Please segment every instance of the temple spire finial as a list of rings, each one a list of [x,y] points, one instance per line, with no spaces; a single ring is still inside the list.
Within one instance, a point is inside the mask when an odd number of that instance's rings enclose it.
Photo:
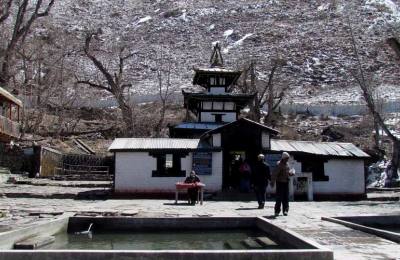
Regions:
[[[212,54],[210,59],[211,67],[223,67],[223,60],[221,52],[221,49],[218,41],[214,46]]]

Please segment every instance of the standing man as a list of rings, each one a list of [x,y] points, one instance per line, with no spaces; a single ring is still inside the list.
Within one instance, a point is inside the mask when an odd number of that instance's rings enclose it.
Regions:
[[[264,157],[263,153],[258,155],[258,159],[254,167],[252,177],[254,187],[258,203],[258,209],[263,209],[265,204],[266,196],[266,188],[268,184],[268,181],[271,180],[271,176],[270,172],[269,167],[264,161]]]
[[[287,216],[289,208],[289,177],[294,175],[294,172],[289,169],[288,161],[290,156],[287,152],[283,152],[281,159],[278,163],[272,175],[272,179],[271,186],[273,187],[276,181],[276,195],[275,212],[275,216],[279,215],[281,208],[281,203],[283,210],[283,215]]]

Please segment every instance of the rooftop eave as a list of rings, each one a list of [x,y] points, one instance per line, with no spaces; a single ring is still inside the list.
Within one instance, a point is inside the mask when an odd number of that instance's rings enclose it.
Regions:
[[[240,70],[235,70],[227,69],[223,67],[211,67],[209,68],[193,68],[193,70],[197,73],[202,73],[206,74],[213,73],[218,73],[235,74],[240,74],[243,72]]]
[[[212,68],[194,68],[195,73],[192,84],[194,85],[198,85],[203,87],[207,87],[199,83],[199,77],[202,75],[218,74],[227,75],[231,75],[235,76],[233,77],[231,85],[235,84],[242,72],[242,71],[229,70],[224,68],[219,67],[216,67]]]
[[[252,99],[257,95],[256,93],[252,94],[237,94],[233,93],[217,94],[200,93],[186,92],[182,90],[182,95],[183,93],[184,97],[189,97],[195,99],[199,99],[201,100],[214,98],[215,99],[247,99],[251,100]]]
[[[275,136],[281,133],[277,130],[273,129],[269,127],[259,123],[246,118],[241,118],[231,123],[228,123],[222,126],[212,130],[205,132],[200,138],[200,139],[207,138],[212,134],[220,132],[222,129],[238,123],[243,122],[254,124],[256,126],[258,126],[264,130],[269,132],[271,136]]]
[[[1,86],[0,89],[0,96],[4,97],[6,99],[11,102],[20,107],[24,106],[23,105],[22,101],[17,98],[9,92],[3,88]]]
[[[334,155],[316,154],[311,152],[297,151],[275,150],[277,149],[272,150],[270,148],[269,151],[276,152],[276,153],[287,152],[294,155],[305,155],[323,158],[332,159],[338,159],[361,160],[365,160],[370,158],[370,156],[359,156],[341,155]]]

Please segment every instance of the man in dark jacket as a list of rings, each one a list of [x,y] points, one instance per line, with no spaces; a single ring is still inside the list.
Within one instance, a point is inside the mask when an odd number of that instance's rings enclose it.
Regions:
[[[271,180],[270,170],[268,165],[264,162],[264,155],[259,153],[258,158],[258,159],[253,169],[252,179],[257,199],[258,203],[258,209],[263,209],[265,204],[266,194],[266,188],[268,184],[268,181]]]
[[[198,187],[191,187],[193,188],[188,188],[188,192],[189,200],[191,205],[195,205],[197,198],[198,191]],[[196,183],[200,182],[200,180],[196,174],[194,170],[192,170],[189,176],[185,179],[185,183]]]

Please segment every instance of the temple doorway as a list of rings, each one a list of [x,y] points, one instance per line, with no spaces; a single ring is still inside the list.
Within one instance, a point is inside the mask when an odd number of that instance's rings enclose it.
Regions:
[[[239,188],[240,180],[245,176],[241,176],[239,169],[243,161],[246,160],[251,167],[255,162],[258,154],[262,152],[261,136],[260,129],[247,127],[247,125],[238,125],[235,127],[227,128],[222,133],[223,161],[223,189],[238,190]]]

